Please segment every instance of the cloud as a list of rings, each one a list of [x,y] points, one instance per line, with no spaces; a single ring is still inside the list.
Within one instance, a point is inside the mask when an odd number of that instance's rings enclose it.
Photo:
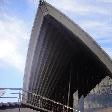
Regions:
[[[112,3],[112,0],[100,0],[101,2],[108,3]]]
[[[1,50],[0,55],[0,59],[1,65],[5,63],[14,67],[20,71],[23,72],[24,70],[25,61],[26,51],[27,46],[29,38],[28,29],[25,22],[19,18],[16,17],[12,15],[13,16],[6,14],[4,16],[3,14],[0,20],[0,52]]]
[[[109,35],[109,39],[112,32],[112,28],[111,24],[107,23],[103,21],[93,20],[86,20],[84,21],[85,20],[81,21],[81,24],[80,22],[81,27],[87,30],[91,30],[95,32],[96,34],[97,32],[102,34],[99,35],[99,38],[106,38],[103,36],[107,36],[108,37]],[[112,38],[111,37],[111,39],[112,39]]]
[[[105,8],[101,7],[100,5],[98,6],[93,5],[86,1],[86,3],[83,3],[81,0],[81,2],[77,0],[61,0],[61,3],[60,0],[46,0],[46,1],[54,6],[63,12],[74,13],[76,13],[80,15],[84,15],[93,14],[91,13],[96,14],[100,14],[107,15],[111,14],[111,12]],[[32,4],[37,7],[34,8],[37,8],[39,1],[40,0],[27,0],[30,5]]]
[[[21,55],[19,51],[18,53],[18,49],[17,46],[13,40],[11,39],[12,40],[8,39],[10,40],[6,39],[2,39],[1,37],[0,42],[0,52],[1,50],[0,55],[0,61],[1,59],[3,63],[10,64],[18,69],[22,71],[24,68],[24,58],[22,54]]]
[[[58,0],[52,0],[54,1],[48,0],[48,2],[49,2],[59,9],[63,10],[64,12],[67,11],[65,12],[75,13],[83,15],[93,14],[91,13],[96,14],[100,14],[107,15],[112,13],[110,11],[106,9],[101,7],[102,6],[97,6],[90,4],[86,2],[86,4],[83,3],[78,1],[79,0],[61,0],[61,2]]]
[[[33,5],[36,9],[39,3],[39,0],[26,0],[29,5]]]

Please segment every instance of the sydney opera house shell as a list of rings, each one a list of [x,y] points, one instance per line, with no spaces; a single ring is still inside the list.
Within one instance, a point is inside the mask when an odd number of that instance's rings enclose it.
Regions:
[[[65,105],[69,105],[71,108],[73,105],[73,95],[78,89],[78,97],[84,96],[85,97],[96,85],[96,84],[100,83],[103,78],[107,76],[108,76],[112,77],[112,61],[109,57],[92,38],[76,24],[72,21],[66,16],[49,4],[45,2],[40,2],[37,13],[35,18],[34,25],[32,29],[31,38],[29,44],[25,70],[24,81],[24,90],[29,91],[48,98],[61,103]]]

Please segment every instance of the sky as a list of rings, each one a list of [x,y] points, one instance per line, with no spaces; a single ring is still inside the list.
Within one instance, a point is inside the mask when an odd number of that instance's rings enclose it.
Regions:
[[[3,87],[3,88],[14,87],[22,88],[23,82],[25,64],[27,52],[31,31],[33,24],[39,1],[37,0],[0,0],[0,88]],[[86,31],[89,35],[93,37],[93,38],[110,57],[112,60],[112,0],[46,0],[47,2],[51,4],[65,14],[72,20]]]

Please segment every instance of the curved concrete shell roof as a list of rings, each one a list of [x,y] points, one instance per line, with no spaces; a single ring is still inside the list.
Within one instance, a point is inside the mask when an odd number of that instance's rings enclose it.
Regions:
[[[95,75],[95,72],[97,77],[99,73],[103,74],[104,72],[108,75],[112,75],[112,61],[109,57],[100,47],[91,37],[76,24],[72,21],[66,16],[49,4],[45,2],[41,2],[39,5],[38,9],[32,30],[31,38],[30,40],[27,57],[25,71],[24,79],[24,83],[23,85],[25,90],[30,90],[40,94],[40,90],[43,94],[44,91],[40,89],[44,88],[47,91],[51,91],[53,87],[50,85],[55,85],[57,79],[56,74],[57,74],[58,78],[62,72],[59,68],[63,68],[64,72],[66,71],[68,64],[72,58],[73,57],[78,56],[76,57],[78,58],[73,62],[78,64],[77,59],[78,59],[80,62],[81,58],[86,57],[81,61],[85,60],[87,61],[83,63],[89,62],[90,63],[86,66],[90,69],[94,71],[98,69],[98,71],[94,72]],[[65,40],[61,39],[64,35],[65,39]],[[102,68],[105,69],[104,71],[98,68]],[[55,79],[54,83],[49,83],[54,80]],[[84,51],[81,49],[85,48],[86,50]],[[74,69],[78,67],[74,65]],[[50,95],[50,93],[46,92],[46,94]],[[59,30],[60,31],[55,32],[55,30]],[[64,47],[61,46],[61,42],[62,43]],[[94,65],[94,61],[97,64],[95,65]],[[55,73],[56,70],[59,73]],[[100,65],[97,67],[98,63]],[[53,27],[56,26],[56,29]],[[90,56],[87,54],[90,53]],[[49,77],[48,73],[49,74],[51,75]],[[70,40],[69,42],[69,38],[70,36]],[[47,32],[48,34],[44,33]],[[93,55],[93,58],[89,58],[92,57]],[[60,37],[60,38],[57,37],[61,36]],[[60,55],[63,54],[63,56]],[[62,62],[62,63],[59,62],[63,61]],[[55,64],[54,65],[54,66],[51,65]],[[91,65],[93,65],[93,68]],[[60,34],[63,33],[62,35]],[[53,38],[54,40],[51,39]],[[45,42],[46,44],[43,43]],[[78,52],[76,53],[73,52]],[[76,54],[81,54],[79,55]],[[88,59],[86,58],[89,57]],[[83,66],[82,69],[84,68]]]

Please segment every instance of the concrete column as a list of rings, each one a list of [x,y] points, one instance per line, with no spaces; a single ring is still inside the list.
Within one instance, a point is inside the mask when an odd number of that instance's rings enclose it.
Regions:
[[[79,112],[84,112],[84,96],[82,95],[79,100]]]
[[[75,109],[74,112],[76,112],[78,109],[78,89],[73,95],[73,108]]]

